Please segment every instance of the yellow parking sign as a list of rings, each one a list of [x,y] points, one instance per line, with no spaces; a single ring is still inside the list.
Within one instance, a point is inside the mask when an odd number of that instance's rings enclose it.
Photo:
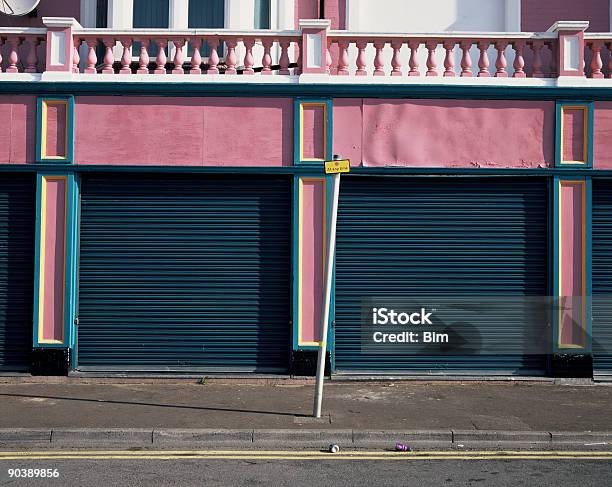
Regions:
[[[325,173],[327,174],[348,173],[350,170],[350,160],[346,159],[342,160],[334,160],[325,162]]]

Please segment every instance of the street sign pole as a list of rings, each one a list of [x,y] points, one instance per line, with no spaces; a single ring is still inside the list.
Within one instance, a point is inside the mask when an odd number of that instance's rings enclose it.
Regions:
[[[336,242],[336,229],[340,182],[340,172],[348,172],[349,161],[334,161],[334,163],[326,163],[326,173],[333,173],[332,180],[332,198],[331,219],[327,236],[324,293],[324,299],[321,324],[321,336],[318,351],[315,396],[313,411],[313,416],[317,418],[321,418],[323,387],[327,346],[327,340],[329,325],[333,271],[333,267]],[[338,162],[347,162],[343,165]]]

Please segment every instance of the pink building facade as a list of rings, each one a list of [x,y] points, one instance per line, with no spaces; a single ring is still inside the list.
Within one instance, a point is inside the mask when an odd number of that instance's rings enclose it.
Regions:
[[[311,374],[319,342],[326,240],[331,208],[331,181],[322,164],[336,155],[351,160],[351,174],[342,176],[330,332],[328,338],[330,373],[356,375],[585,376],[603,379],[612,377],[612,253],[612,158],[606,149],[612,126],[612,39],[609,2],[590,0],[577,11],[573,2],[500,2],[504,25],[521,25],[517,30],[430,33],[362,30],[367,16],[358,1],[294,1],[289,13],[276,2],[247,2],[254,15],[240,17],[231,1],[224,4],[225,28],[172,27],[181,24],[177,0],[169,2],[168,31],[122,27],[112,0],[106,6],[107,26],[98,26],[94,2],[57,2],[57,13],[43,0],[35,17],[0,17],[0,260],[6,264],[0,274],[0,364],[4,370],[54,374],[191,372]],[[449,345],[382,345],[374,338],[399,329],[376,328],[371,311],[383,306],[433,310],[435,331],[450,336]],[[260,19],[258,7],[269,16],[268,28],[243,27]]]

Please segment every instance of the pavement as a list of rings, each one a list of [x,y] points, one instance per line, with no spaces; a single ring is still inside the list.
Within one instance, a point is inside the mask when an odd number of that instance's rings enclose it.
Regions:
[[[533,382],[327,382],[324,389],[323,419],[311,418],[314,385],[312,380],[216,381],[189,381],[87,380],[39,381],[3,378],[0,384],[0,445],[3,449],[20,448],[84,448],[102,446],[122,448],[288,448],[321,448],[335,442],[345,448],[390,448],[400,441],[422,449],[526,447],[541,449],[612,449],[612,387],[608,385],[563,385]]]
[[[0,470],[0,485],[39,486],[43,485],[78,486],[102,485],[139,487],[162,486],[263,486],[267,485],[292,487],[303,486],[410,486],[445,486],[548,487],[607,486],[612,475],[612,462],[581,459],[506,460],[502,459],[478,460],[413,460],[407,455],[401,460],[348,460],[330,456],[325,460],[316,460],[284,458],[274,459],[251,457],[229,459],[183,458],[162,458],[114,459],[94,458],[85,459],[19,460],[2,462]],[[47,478],[9,476],[8,470],[36,469],[49,469],[57,477]]]

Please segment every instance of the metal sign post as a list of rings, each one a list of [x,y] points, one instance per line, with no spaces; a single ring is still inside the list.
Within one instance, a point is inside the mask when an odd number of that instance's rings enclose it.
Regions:
[[[327,346],[327,334],[328,336],[332,284],[336,239],[336,229],[338,206],[340,179],[340,172],[349,172],[350,164],[348,160],[334,160],[325,163],[325,170],[327,174],[333,174],[332,179],[332,202],[330,226],[327,235],[324,293],[324,300],[322,312],[321,327],[321,337],[318,351],[315,396],[313,411],[314,417],[320,418],[321,414],[323,387]]]

